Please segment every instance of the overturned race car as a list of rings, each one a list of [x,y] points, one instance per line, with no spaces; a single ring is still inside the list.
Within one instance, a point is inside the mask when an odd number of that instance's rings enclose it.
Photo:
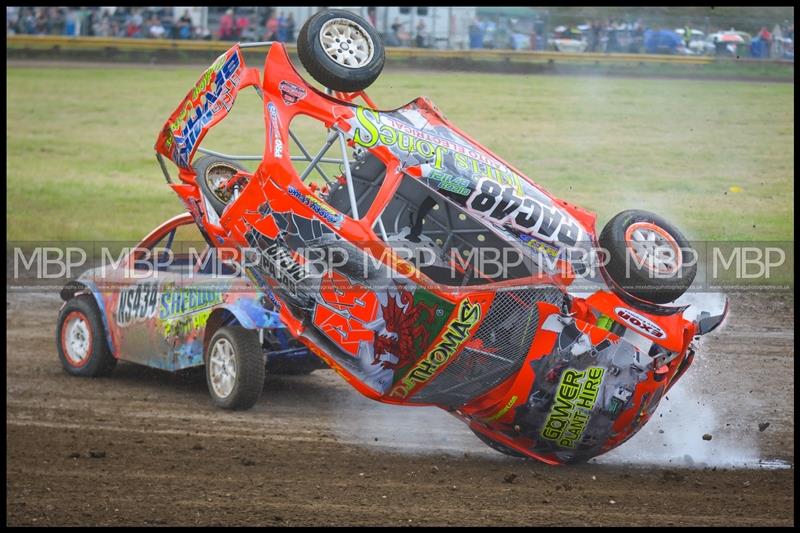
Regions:
[[[400,405],[439,406],[465,422],[481,440],[502,453],[557,464],[584,461],[614,448],[635,434],[654,412],[661,399],[693,362],[693,340],[720,325],[726,313],[688,312],[688,306],[671,304],[689,288],[697,271],[696,255],[681,232],[656,214],[631,209],[614,216],[598,235],[594,214],[555,197],[448,121],[432,102],[421,97],[395,110],[380,110],[364,91],[382,71],[385,50],[370,24],[345,10],[330,10],[313,15],[300,31],[297,52],[308,73],[325,88],[320,90],[299,76],[281,42],[236,44],[213,63],[164,124],[155,146],[161,168],[210,246],[233,251],[253,285],[264,294],[286,330],[361,393],[377,401]],[[263,99],[265,150],[256,157],[226,155],[200,146],[206,134],[229,114],[239,93],[250,87]],[[299,115],[316,121],[326,137],[318,151],[309,150],[290,128]],[[263,72],[245,64],[244,48],[268,46]],[[239,161],[258,159],[258,168],[249,173]],[[339,164],[340,175],[329,175],[322,163]],[[178,167],[177,182],[170,176],[167,159]],[[337,159],[327,155],[334,146],[341,153]]]

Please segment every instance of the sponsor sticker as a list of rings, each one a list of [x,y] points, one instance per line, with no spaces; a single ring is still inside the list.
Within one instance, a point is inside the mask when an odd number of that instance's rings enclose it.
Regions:
[[[166,287],[162,292],[160,300],[159,320],[166,320],[194,313],[200,310],[208,308],[223,302],[223,293],[217,290],[206,288],[177,288],[173,287],[168,289]]]
[[[321,218],[329,222],[336,227],[340,226],[343,220],[343,215],[339,213],[316,198],[308,194],[304,194],[293,186],[289,186],[288,189],[289,194],[301,201],[304,204],[309,207]]]
[[[457,316],[447,326],[440,341],[431,348],[424,358],[420,360],[393,390],[390,394],[391,397],[401,399],[407,397],[410,392],[420,384],[426,383],[441,367],[447,363],[450,359],[470,337],[472,330],[479,321],[481,316],[481,305],[464,300],[460,304]]]
[[[284,102],[287,105],[292,105],[296,103],[307,95],[307,93],[305,89],[291,82],[290,82],[284,80],[279,83],[279,89]]]
[[[585,370],[566,369],[562,375],[560,384],[550,412],[541,432],[543,438],[555,442],[560,446],[573,449],[582,436],[595,404],[605,371],[603,367],[590,367]]]
[[[449,191],[464,196],[469,196],[472,192],[470,188],[471,183],[468,179],[459,176],[455,176],[436,170],[432,170],[428,176],[428,179],[436,182],[438,189]]]
[[[283,155],[283,144],[280,133],[279,120],[276,106],[271,101],[268,105],[268,111],[270,118],[270,128],[273,141],[273,156],[280,159]]]
[[[640,332],[660,339],[666,337],[666,333],[657,325],[653,322],[645,317],[629,309],[621,307],[616,307],[615,310],[616,315],[627,325]]]
[[[176,119],[168,125],[166,145],[172,148],[171,158],[180,166],[187,166],[189,157],[205,127],[220,113],[227,113],[232,106],[236,90],[240,83],[241,59],[238,50],[226,59],[225,53],[207,70],[181,105],[181,110]]]

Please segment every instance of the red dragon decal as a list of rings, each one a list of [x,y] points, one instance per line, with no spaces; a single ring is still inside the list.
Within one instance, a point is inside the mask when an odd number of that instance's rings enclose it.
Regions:
[[[381,364],[383,368],[395,370],[403,367],[411,363],[416,359],[418,348],[426,346],[429,341],[430,333],[425,327],[433,322],[437,306],[431,306],[419,301],[414,305],[413,294],[400,284],[395,282],[398,293],[397,298],[390,296],[387,305],[381,307],[385,324],[385,331],[376,335],[373,345],[374,355],[373,364]],[[379,355],[387,352],[397,357],[397,362],[379,361]]]

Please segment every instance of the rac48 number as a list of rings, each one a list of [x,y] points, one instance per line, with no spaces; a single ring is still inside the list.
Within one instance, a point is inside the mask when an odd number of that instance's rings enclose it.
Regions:
[[[498,225],[508,224],[518,230],[528,234],[532,234],[548,242],[556,241],[568,245],[575,245],[582,231],[576,222],[570,219],[554,206],[547,206],[530,197],[522,198],[516,195],[513,187],[504,187],[492,180],[482,179],[467,202],[467,207],[484,217],[490,219]]]

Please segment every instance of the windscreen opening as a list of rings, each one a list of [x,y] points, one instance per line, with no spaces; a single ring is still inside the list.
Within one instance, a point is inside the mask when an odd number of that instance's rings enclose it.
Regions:
[[[435,282],[453,286],[472,286],[528,277],[539,271],[532,258],[514,246],[513,242],[472,216],[452,201],[415,178],[405,175],[392,199],[379,217],[383,227],[375,231],[380,237],[385,230],[386,240],[400,255],[412,256],[416,267]]]

